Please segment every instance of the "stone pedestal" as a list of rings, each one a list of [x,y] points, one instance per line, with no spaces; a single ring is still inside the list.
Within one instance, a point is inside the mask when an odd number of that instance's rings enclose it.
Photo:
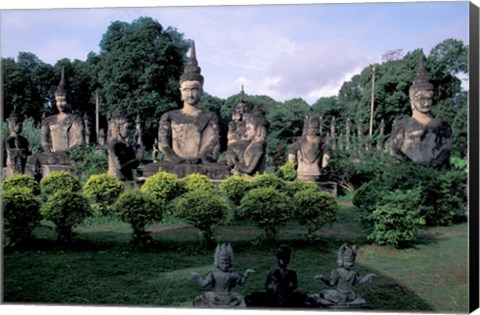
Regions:
[[[226,179],[230,174],[229,168],[225,165],[212,163],[213,164],[190,164],[176,163],[168,161],[160,161],[145,165],[143,169],[143,177],[147,178],[157,173],[160,169],[177,175],[180,179],[188,175],[193,173],[197,173],[202,174],[207,176],[213,180],[219,180]]]

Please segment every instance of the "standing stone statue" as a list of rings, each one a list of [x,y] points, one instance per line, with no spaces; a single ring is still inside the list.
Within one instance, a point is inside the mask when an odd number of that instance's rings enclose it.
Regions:
[[[243,134],[238,134],[242,139],[235,141],[231,141],[227,149],[226,158],[226,163],[231,169],[232,174],[239,175],[244,174],[249,175],[253,175],[258,172],[263,172],[266,164],[266,140],[268,132],[268,128],[269,124],[265,117],[265,114],[261,108],[255,107],[251,112],[245,113],[243,115],[244,129]]]
[[[23,123],[21,118],[16,111],[15,107],[8,118],[9,137],[5,140],[6,154],[6,162],[5,177],[9,177],[17,174],[21,174],[25,173],[25,167],[28,156],[31,155],[31,150],[27,139],[19,134],[22,132],[23,127]]]
[[[108,145],[108,174],[115,176],[121,180],[133,180],[133,170],[137,168],[140,162],[137,158],[137,153],[134,146],[129,143],[127,139],[132,125],[126,114],[125,109],[121,106],[119,106],[113,117],[111,117],[109,125],[111,129],[110,132],[110,137]]]
[[[392,129],[390,141],[391,147],[391,153],[393,157],[399,160],[409,161],[418,164],[434,167],[441,167],[449,164],[450,155],[452,143],[452,131],[450,125],[446,122],[442,120],[433,118],[430,114],[431,107],[433,103],[433,86],[429,81],[428,75],[425,69],[423,53],[420,57],[418,70],[409,91],[409,95],[412,109],[412,117],[394,123]]]
[[[195,307],[217,308],[234,307],[246,307],[246,306],[243,296],[230,290],[237,285],[243,285],[247,281],[249,274],[256,272],[252,269],[246,269],[242,275],[232,269],[233,259],[233,250],[230,244],[224,244],[226,243],[217,245],[214,257],[214,264],[216,268],[205,277],[203,277],[196,272],[191,273],[202,287],[212,286],[215,290],[212,292],[206,292],[196,297],[193,303]]]
[[[84,121],[85,133],[85,144],[88,145],[90,144],[91,130],[91,124],[90,119],[86,111],[83,117]]]
[[[297,164],[297,179],[308,182],[314,182],[319,180],[321,173],[321,169],[327,167],[330,156],[326,145],[320,134],[319,125],[319,120],[318,116],[312,116],[307,118],[305,122],[304,135],[298,140],[290,146],[288,156],[289,161]]]
[[[362,285],[371,281],[376,275],[372,273],[366,275],[362,277],[358,271],[354,267],[354,265],[357,253],[357,245],[352,245],[344,244],[339,248],[337,262],[338,268],[332,271],[329,280],[323,274],[315,275],[315,279],[321,281],[329,286],[335,286],[335,290],[323,290],[316,294],[310,296],[312,304],[321,307],[335,308],[339,309],[344,308],[368,308],[370,307],[366,301],[355,293],[352,289],[354,285]]]
[[[69,104],[67,102],[67,92],[65,88],[65,80],[64,69],[62,68],[60,83],[55,92],[55,102],[59,113],[45,118],[42,122],[41,135],[41,143],[44,153],[54,153],[65,152],[75,147],[76,146],[85,144],[85,131],[83,118],[78,115],[71,113]]]
[[[169,161],[180,163],[198,164],[199,163],[212,163],[217,161],[219,152],[219,126],[218,117],[213,113],[204,111],[198,108],[199,103],[203,90],[204,77],[200,74],[201,69],[198,65],[196,57],[195,45],[193,42],[191,50],[190,58],[180,79],[181,86],[180,90],[183,103],[183,108],[178,110],[174,110],[167,112],[161,116],[158,135],[159,146],[160,150],[164,153]]]

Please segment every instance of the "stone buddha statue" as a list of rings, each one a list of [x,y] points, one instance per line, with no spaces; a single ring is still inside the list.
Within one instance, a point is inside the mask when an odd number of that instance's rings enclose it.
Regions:
[[[25,173],[25,167],[28,156],[31,155],[31,150],[27,139],[19,134],[22,132],[23,125],[23,121],[14,108],[7,120],[10,136],[5,140],[6,154],[6,163],[5,176],[8,177],[18,174],[22,174]]]
[[[253,175],[258,172],[263,172],[266,162],[266,140],[268,132],[268,128],[269,124],[262,109],[255,107],[252,111],[244,114],[244,129],[240,140],[230,144],[227,149],[226,162],[231,169],[232,174],[239,175],[245,174],[248,175]]]
[[[137,146],[131,145],[127,140],[133,123],[129,120],[123,107],[119,106],[113,117],[111,117],[109,124],[110,129],[109,132],[109,141],[107,146],[108,158],[108,173],[122,180],[133,180],[133,170],[139,166],[141,157],[136,150]],[[141,148],[142,152],[143,154],[143,148]]]
[[[218,117],[213,113],[202,110],[198,108],[203,89],[204,78],[201,74],[201,69],[198,65],[196,57],[195,45],[193,42],[189,60],[185,67],[184,72],[180,78],[180,85],[181,98],[183,102],[183,108],[166,112],[161,116],[158,134],[159,149],[165,154],[167,160],[178,163],[196,164],[213,163],[217,161],[220,147],[219,140],[219,126]]]
[[[64,69],[62,68],[60,84],[59,84],[55,93],[55,102],[59,113],[48,117],[42,120],[41,137],[41,143],[44,153],[56,153],[65,152],[76,146],[85,144],[85,130],[83,118],[78,115],[71,113],[69,104],[67,102],[67,92],[65,88],[65,80]]]
[[[449,164],[450,154],[452,143],[452,133],[450,125],[446,122],[442,120],[433,118],[430,114],[431,107],[433,103],[433,86],[430,82],[424,64],[424,57],[422,53],[419,60],[418,70],[409,91],[410,100],[412,111],[412,117],[398,121],[393,124],[390,140],[391,149],[391,153],[393,157],[399,160],[409,161],[418,164],[435,167],[441,167]]]
[[[330,158],[327,147],[322,138],[320,132],[320,120],[318,116],[310,116],[305,120],[303,136],[290,146],[288,156],[289,161],[295,163],[297,166],[297,178],[300,180],[310,182],[318,181],[321,174],[321,169],[327,167],[329,158]]]

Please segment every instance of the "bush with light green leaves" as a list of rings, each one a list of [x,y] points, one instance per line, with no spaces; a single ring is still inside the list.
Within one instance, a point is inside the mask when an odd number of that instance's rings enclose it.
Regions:
[[[92,203],[92,208],[101,213],[108,216],[111,207],[119,196],[125,189],[123,182],[116,177],[112,175],[104,173],[106,174],[102,174],[94,175],[90,176],[86,182],[83,187],[84,192],[86,197],[89,198]]]
[[[18,174],[4,180],[3,183],[3,190],[8,190],[15,187],[21,187],[30,189],[33,194],[35,195],[39,195],[40,193],[40,186],[38,182],[32,177],[28,175],[24,174]]]
[[[190,191],[201,190],[210,192],[214,192],[215,188],[214,186],[207,176],[202,174],[193,173],[188,175],[181,180],[181,185],[185,191],[190,192]]]

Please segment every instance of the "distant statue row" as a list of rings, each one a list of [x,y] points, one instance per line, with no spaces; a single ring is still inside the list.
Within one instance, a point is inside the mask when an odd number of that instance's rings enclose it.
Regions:
[[[173,172],[182,177],[191,173],[202,173],[213,179],[223,179],[232,174],[241,174],[252,175],[263,172],[266,159],[266,142],[269,124],[263,111],[258,106],[250,110],[242,96],[233,113],[228,132],[228,145],[224,160],[218,160],[220,148],[218,118],[215,114],[198,108],[203,89],[204,80],[196,58],[195,46],[193,42],[189,60],[180,79],[180,90],[183,108],[166,112],[160,118],[156,147],[167,159],[145,165],[143,172],[145,178],[152,175],[160,168]],[[412,117],[394,123],[390,139],[391,154],[397,159],[434,167],[440,167],[448,164],[452,142],[452,132],[448,123],[431,117],[430,112],[433,96],[433,85],[429,82],[422,55],[419,62],[418,70],[410,90],[410,100],[412,108]],[[70,111],[65,86],[65,76],[62,68],[61,81],[55,93],[55,102],[59,113],[42,119],[41,142],[43,151],[33,163],[35,171],[43,176],[54,170],[69,170],[71,165],[66,153],[77,146],[87,144],[89,132],[85,126],[86,120]],[[330,137],[322,137],[322,119],[316,116],[306,118],[303,134],[289,149],[288,159],[296,163],[298,178],[307,181],[317,181],[321,173],[321,169],[327,166],[330,157],[327,145],[335,148],[336,142],[335,120],[332,121]],[[126,136],[133,122],[126,114],[128,109],[119,107],[110,120],[108,134],[106,141],[109,165],[108,172],[122,179],[132,179],[134,170],[143,158],[143,145],[139,117],[137,116],[135,132],[137,140],[132,144],[128,142]],[[6,144],[7,155],[5,176],[25,172],[25,163],[30,152],[28,142],[24,137],[20,136],[22,120],[14,109],[8,119],[10,134]],[[103,142],[106,134],[99,132],[98,141]],[[347,121],[347,137],[350,133],[351,122]]]
[[[214,291],[205,292],[195,298],[193,303],[194,307],[215,308],[238,307],[269,307],[308,308],[359,309],[372,307],[352,290],[355,285],[362,285],[371,281],[376,275],[371,273],[363,276],[354,268],[355,259],[357,254],[357,249],[356,245],[343,244],[338,251],[337,269],[333,270],[329,279],[320,273],[313,278],[336,289],[321,290],[318,294],[308,295],[297,291],[298,281],[296,271],[287,268],[291,258],[291,250],[288,245],[283,244],[278,247],[276,252],[278,268],[268,274],[265,284],[265,292],[255,292],[244,297],[240,293],[231,292],[234,287],[245,284],[250,274],[254,273],[254,269],[246,269],[243,275],[233,270],[233,250],[230,244],[218,244],[214,256],[215,269],[203,277],[197,272],[191,273],[202,287],[213,287]]]

